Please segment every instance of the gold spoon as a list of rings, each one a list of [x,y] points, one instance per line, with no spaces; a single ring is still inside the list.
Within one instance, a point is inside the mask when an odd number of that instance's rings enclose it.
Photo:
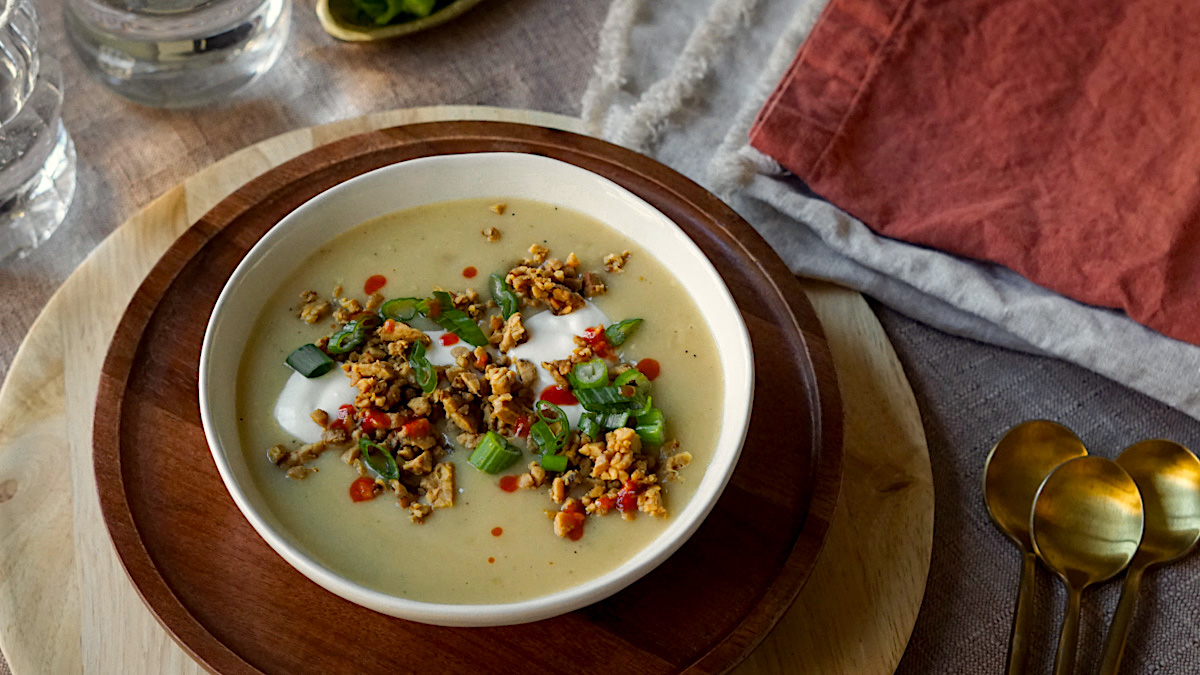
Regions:
[[[1118,671],[1143,574],[1150,566],[1171,562],[1187,554],[1200,539],[1200,460],[1187,448],[1175,442],[1160,439],[1143,441],[1128,447],[1115,461],[1129,473],[1141,493],[1145,517],[1145,529],[1142,541],[1127,572],[1119,602],[1108,632],[1100,668],[1101,675],[1115,675]]]
[[[1030,534],[1030,523],[1034,499],[1038,489],[1053,469],[1068,460],[1087,455],[1087,451],[1080,439],[1070,430],[1059,424],[1044,420],[1033,420],[1016,425],[1005,434],[989,453],[984,470],[984,496],[989,514],[1000,530],[1016,543],[1022,553],[1022,563],[1017,600],[1012,627],[1006,673],[1013,675],[1023,673],[1028,644],[1029,628],[1034,609],[1036,559]]]
[[[1055,675],[1073,675],[1080,613],[1080,599],[1083,588],[1114,576],[1128,565],[1137,551],[1143,532],[1143,514],[1142,501],[1135,482],[1121,466],[1105,458],[1089,456],[1068,461],[1050,474],[1040,488],[1034,502],[1031,529],[1034,550],[1047,566],[1065,581],[1068,593],[1067,609],[1064,617],[1054,669]]]

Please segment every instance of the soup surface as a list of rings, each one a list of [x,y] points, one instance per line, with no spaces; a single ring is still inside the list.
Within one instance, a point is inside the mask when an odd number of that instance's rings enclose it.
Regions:
[[[722,423],[723,382],[715,344],[701,314],[684,289],[648,251],[598,221],[564,208],[527,200],[473,199],[424,206],[375,219],[343,234],[300,263],[293,275],[283,280],[259,318],[241,363],[238,387],[239,432],[251,474],[273,518],[300,548],[322,565],[375,591],[419,601],[458,604],[517,602],[560,591],[613,570],[656,538],[672,520],[639,513],[631,519],[614,510],[604,517],[587,516],[585,535],[576,540],[556,535],[550,518],[558,509],[544,487],[507,492],[499,487],[504,475],[524,474],[535,455],[528,451],[513,466],[492,476],[466,462],[471,453],[447,433],[445,461],[455,464],[455,506],[434,510],[423,523],[414,523],[388,491],[369,501],[352,502],[348,490],[359,475],[331,450],[307,465],[318,470],[296,481],[267,458],[267,449],[278,444],[295,449],[302,441],[275,422],[281,394],[293,372],[283,362],[294,349],[331,333],[330,319],[310,325],[297,318],[298,297],[311,289],[327,298],[336,285],[348,296],[365,297],[364,286],[372,276],[387,278],[379,292],[388,298],[428,296],[434,286],[457,292],[473,287],[487,300],[489,274],[503,273],[527,256],[531,243],[545,246],[555,258],[576,254],[583,270],[600,272],[608,291],[587,300],[612,321],[635,317],[645,320],[620,348],[624,360],[654,359],[661,369],[653,384],[653,405],[664,412],[667,439],[675,439],[694,459],[675,480],[663,485],[664,505],[670,514],[680,514],[702,479]],[[621,272],[604,272],[604,257],[624,251],[632,253]],[[484,228],[497,228],[501,238],[491,242],[480,233]],[[336,367],[327,377],[348,378]],[[502,214],[490,207],[504,201]]]

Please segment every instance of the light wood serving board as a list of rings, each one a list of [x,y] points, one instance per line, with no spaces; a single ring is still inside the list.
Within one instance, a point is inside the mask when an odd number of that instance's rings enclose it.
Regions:
[[[577,131],[583,126],[577,119],[541,113],[472,107],[439,107],[392,111],[284,134],[231,155],[161,196],[110,236],[79,268],[52,299],[28,334],[0,391],[0,646],[15,673],[128,672],[204,672],[155,621],[121,568],[100,515],[91,461],[93,411],[100,368],[116,323],[140,281],[177,236],[225,196],[264,171],[313,148],[356,133],[405,123],[451,119],[481,119],[520,122]],[[886,673],[894,670],[908,641],[923,594],[932,545],[933,495],[928,456],[919,414],[903,372],[881,327],[859,294],[826,284],[806,282],[804,287],[823,324],[837,371],[843,400],[845,468],[842,494],[820,560],[792,609],[737,673]]]

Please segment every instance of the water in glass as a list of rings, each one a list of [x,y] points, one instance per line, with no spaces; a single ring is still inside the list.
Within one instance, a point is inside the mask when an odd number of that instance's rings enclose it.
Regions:
[[[63,99],[61,70],[57,61],[38,52],[38,23],[32,0],[0,0],[0,261],[14,255],[25,255],[51,234],[64,219],[75,190],[75,150],[60,117]]]
[[[89,71],[119,94],[144,105],[173,108],[199,105],[227,97],[242,89],[271,67],[283,49],[289,29],[292,0],[65,0],[65,17],[71,44]]]

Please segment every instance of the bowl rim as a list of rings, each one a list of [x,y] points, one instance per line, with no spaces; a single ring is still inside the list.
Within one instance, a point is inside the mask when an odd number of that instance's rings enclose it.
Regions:
[[[419,157],[392,163],[343,181],[303,202],[270,228],[243,257],[223,287],[206,325],[199,361],[198,394],[203,431],[221,479],[240,512],[268,545],[297,571],[334,594],[368,608],[397,617],[441,626],[484,626],[521,624],[560,615],[609,597],[646,575],[678,550],[694,534],[717,503],[736,467],[747,436],[752,409],[755,374],[751,339],[739,309],[723,279],[695,241],[669,217],[630,190],[593,171],[559,159],[529,153],[484,151]],[[514,602],[471,604],[452,604],[413,600],[375,590],[340,574],[307,554],[259,514],[235,476],[210,409],[210,374],[213,345],[219,335],[221,314],[239,290],[239,281],[272,250],[274,245],[290,236],[308,212],[331,200],[337,200],[386,175],[444,163],[477,162],[490,160],[543,163],[555,170],[582,173],[597,186],[652,213],[698,263],[719,290],[718,303],[731,309],[737,341],[737,353],[727,354],[724,345],[718,349],[725,375],[741,373],[741,382],[725,382],[726,391],[736,385],[748,393],[744,406],[725,410],[722,425],[735,424],[732,449],[721,455],[722,445],[718,445],[696,492],[676,519],[689,518],[674,534],[671,526],[621,564],[596,577],[553,593]],[[327,242],[363,223],[359,222],[329,234]],[[691,291],[687,291],[707,319],[709,313]],[[494,196],[493,194],[464,194],[456,199]],[[727,357],[736,362],[731,369],[725,362]],[[659,260],[675,277],[675,271]],[[709,482],[711,474],[719,477]]]

